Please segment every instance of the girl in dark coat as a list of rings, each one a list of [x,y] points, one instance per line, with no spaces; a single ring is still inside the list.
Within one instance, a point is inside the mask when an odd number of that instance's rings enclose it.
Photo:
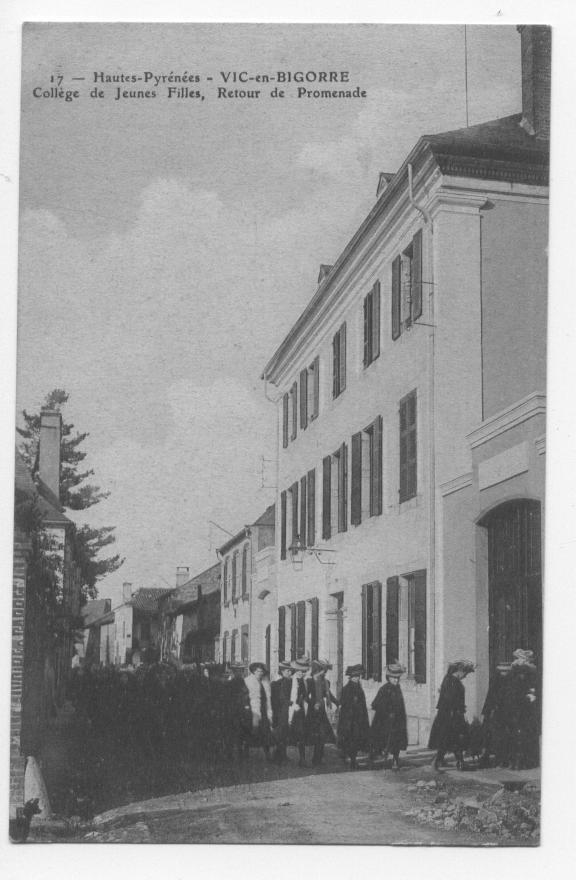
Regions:
[[[493,677],[490,682],[486,698],[482,709],[483,723],[483,750],[480,762],[480,767],[490,767],[490,756],[494,755],[494,762],[496,766],[508,766],[510,757],[509,739],[507,721],[507,707],[508,677],[512,664],[499,664]]]
[[[314,746],[312,765],[319,765],[323,759],[325,743],[335,743],[335,736],[325,708],[338,704],[336,699],[330,691],[330,682],[325,679],[326,671],[332,666],[326,661],[312,661],[311,669],[312,677],[306,680],[307,694],[309,707],[306,720],[306,734],[307,742]]]
[[[350,758],[350,769],[357,769],[356,757],[358,752],[368,750],[370,729],[365,695],[360,682],[360,678],[364,673],[364,667],[359,664],[347,668],[345,673],[349,680],[342,690],[340,705],[340,715],[338,727],[338,747],[344,755]]]
[[[307,732],[306,723],[309,701],[307,688],[304,676],[310,670],[310,663],[305,657],[291,663],[293,674],[291,683],[292,687],[290,697],[290,703],[288,711],[288,721],[289,727],[288,740],[289,744],[298,746],[299,755],[299,767],[306,767],[306,754],[305,749]]]
[[[386,683],[381,687],[372,703],[372,708],[375,713],[372,723],[371,732],[371,757],[374,753],[383,752],[385,763],[392,755],[393,767],[399,769],[399,752],[407,748],[407,730],[406,713],[403,695],[399,684],[401,675],[405,672],[404,667],[396,663],[386,667]]]
[[[539,765],[540,707],[538,692],[537,669],[533,661],[533,651],[518,649],[513,653],[514,659],[508,679],[507,700],[507,711],[510,740],[510,767],[515,770],[532,768]]]
[[[446,752],[453,752],[456,758],[458,769],[464,769],[463,752],[467,745],[468,726],[466,720],[465,690],[462,681],[467,675],[474,670],[474,664],[469,661],[455,661],[449,665],[447,673],[442,682],[437,708],[437,714],[432,725],[428,748],[438,750],[433,766],[437,770],[442,766]]]
[[[273,718],[274,737],[276,744],[274,759],[275,763],[284,763],[287,758],[287,748],[290,724],[289,717],[291,699],[293,670],[290,663],[282,661],[279,665],[279,679],[271,683],[271,699]]]

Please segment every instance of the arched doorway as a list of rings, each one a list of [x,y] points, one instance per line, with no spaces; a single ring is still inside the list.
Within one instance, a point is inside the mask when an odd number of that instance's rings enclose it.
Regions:
[[[479,524],[487,530],[489,610],[489,647],[490,669],[493,673],[496,664],[511,661],[514,649],[521,648],[533,650],[539,667],[542,659],[542,582],[541,549],[541,520],[540,501],[522,499],[503,503],[483,517]]]

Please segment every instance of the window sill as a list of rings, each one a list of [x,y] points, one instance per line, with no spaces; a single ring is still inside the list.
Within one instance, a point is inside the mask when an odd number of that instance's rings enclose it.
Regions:
[[[417,494],[417,495],[403,501],[398,500],[397,508],[400,513],[416,508],[421,506],[422,499],[422,495]]]

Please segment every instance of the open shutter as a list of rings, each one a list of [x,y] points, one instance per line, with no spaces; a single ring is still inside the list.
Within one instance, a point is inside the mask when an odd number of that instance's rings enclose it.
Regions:
[[[386,620],[386,663],[390,664],[398,661],[399,657],[399,581],[398,577],[393,577],[387,579]]]
[[[412,272],[412,289],[411,293],[412,303],[412,320],[415,320],[422,315],[422,230],[418,230],[413,239]]]
[[[362,432],[352,435],[351,460],[351,521],[352,525],[360,525],[362,518]]]
[[[305,655],[305,635],[306,627],[305,623],[306,615],[306,605],[305,601],[299,601],[296,608],[297,622],[296,656],[297,658]]]
[[[308,372],[306,368],[300,372],[300,425],[301,429],[306,429],[308,421]]]
[[[292,542],[294,542],[298,534],[299,524],[299,508],[298,504],[299,488],[298,481],[292,485],[290,490],[291,494],[292,510]]]
[[[242,597],[246,596],[248,593],[248,545],[245,545],[243,549],[242,560]]]
[[[319,601],[316,597],[310,600],[311,608],[311,654],[310,656],[311,660],[318,659],[319,639]]]
[[[338,528],[339,532],[347,531],[347,521],[348,503],[347,494],[348,472],[348,447],[344,442],[339,450],[338,499]]]
[[[290,438],[291,440],[295,440],[297,436],[298,422],[298,387],[297,382],[294,382],[291,389],[291,426],[292,428]]]
[[[382,416],[378,416],[373,424],[372,441],[372,458],[370,476],[371,474],[371,515],[378,515],[382,514],[382,435],[383,421]]]
[[[300,529],[299,533],[301,541],[305,545],[307,545],[307,477],[305,476],[300,479]]]
[[[281,558],[282,560],[286,559],[286,543],[287,521],[287,495],[286,491],[282,491],[280,496],[281,506],[281,522],[280,526],[281,536]]]
[[[372,643],[372,676],[377,681],[381,681],[382,677],[382,586],[378,581],[372,585],[372,631],[371,635]]]
[[[331,536],[331,456],[326,456],[323,460],[323,494],[322,525],[322,538],[327,541]]]
[[[401,257],[397,255],[392,264],[392,284],[391,307],[391,323],[392,339],[395,340],[400,336],[401,330]]]
[[[286,608],[283,606],[278,608],[278,656],[279,662],[285,661],[285,630]]]
[[[296,604],[292,603],[289,607],[290,607],[291,624],[291,656],[290,658],[293,662],[296,658],[296,642],[297,632],[296,609]]]
[[[339,331],[340,341],[340,373],[339,394],[346,388],[346,323],[343,323]]]
[[[339,371],[340,367],[340,334],[338,331],[333,338],[333,398],[337,397],[339,393],[340,387]]]
[[[364,298],[363,305],[363,324],[364,338],[363,359],[363,363],[365,367],[371,363],[372,357],[372,292]]]
[[[309,471],[307,477],[307,546],[312,547],[315,543],[315,468],[314,470]]]
[[[234,601],[237,595],[237,567],[238,553],[234,552],[232,559],[232,600]]]
[[[368,609],[368,585],[363,585],[362,588],[362,662],[365,672],[363,677],[368,678],[369,662],[369,636],[367,631]]]
[[[373,288],[372,295],[372,337],[371,341],[372,349],[372,360],[376,359],[380,353],[380,301],[381,297],[380,290],[380,281],[376,281]]]
[[[229,563],[227,558],[224,563],[223,574],[223,582],[222,586],[223,600],[225,604],[228,600],[228,567]]]
[[[287,393],[283,395],[283,448],[288,447],[289,431],[288,423],[289,421],[289,397]]]
[[[415,632],[414,655],[414,673],[415,681],[419,683],[426,683],[426,654],[427,634],[426,597],[426,571],[419,571],[414,574],[414,590]]]
[[[317,356],[313,363],[313,414],[311,414],[311,418],[317,418],[319,411],[319,391],[320,387],[319,366],[319,357]]]

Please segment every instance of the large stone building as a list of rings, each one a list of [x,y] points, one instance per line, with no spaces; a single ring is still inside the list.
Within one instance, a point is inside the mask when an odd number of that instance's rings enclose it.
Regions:
[[[377,692],[386,661],[399,659],[408,669],[404,686],[411,743],[425,743],[447,661],[463,654],[478,663],[477,673],[466,681],[469,713],[480,713],[491,667],[518,647],[532,648],[541,660],[541,510],[544,494],[545,343],[548,212],[550,30],[542,27],[521,27],[523,113],[452,132],[422,136],[396,174],[381,174],[375,206],[333,266],[321,266],[318,289],[265,368],[262,379],[276,387],[279,425],[277,524],[278,658],[306,653],[327,657],[334,664],[333,683],[341,687],[345,665],[362,661],[366,670],[364,685],[369,700]]]

